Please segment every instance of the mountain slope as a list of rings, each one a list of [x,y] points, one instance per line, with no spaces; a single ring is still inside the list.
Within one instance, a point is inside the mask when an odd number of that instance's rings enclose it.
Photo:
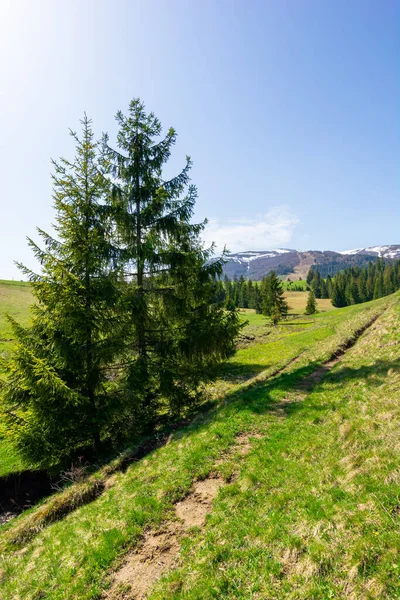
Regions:
[[[249,251],[230,254],[227,262],[224,267],[224,273],[230,278],[243,276],[255,280],[259,280],[273,269],[280,275],[295,280],[306,278],[309,268],[314,265],[318,266],[323,276],[328,274],[333,275],[339,271],[350,266],[364,266],[379,257],[391,260],[400,258],[400,245],[385,245],[339,252],[310,250],[305,252],[292,249],[280,249],[261,251]]]

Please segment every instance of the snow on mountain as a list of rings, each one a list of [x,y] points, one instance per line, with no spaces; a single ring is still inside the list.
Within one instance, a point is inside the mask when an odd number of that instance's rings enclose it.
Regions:
[[[339,252],[340,254],[345,255],[355,255],[362,251],[363,249],[361,248],[357,248],[359,249],[356,249],[344,251]]]
[[[345,251],[340,252],[340,254],[345,255],[356,255],[360,254],[367,255],[375,255],[379,257],[385,258],[392,259],[400,258],[400,245],[382,245],[380,246],[376,246]]]
[[[249,262],[256,259],[263,258],[271,258],[277,255],[292,252],[292,250],[284,249],[274,249],[267,251],[246,251],[230,254],[229,257],[231,259],[239,259],[246,262]]]
[[[294,251],[280,248],[267,251],[246,251],[235,253],[229,255],[229,260],[232,261],[243,264],[243,263],[247,263],[247,271],[251,270],[250,269],[250,263],[255,260],[264,259],[275,258],[280,255],[288,253]]]
[[[223,268],[225,274],[230,278],[243,276],[250,279],[259,280],[273,269],[282,277],[289,277],[293,280],[305,278],[311,266],[319,267],[321,273],[333,275],[339,271],[350,266],[365,266],[376,258],[381,257],[389,260],[400,259],[400,245],[382,245],[355,249],[340,252],[332,251],[304,250],[304,251],[282,248],[260,251],[245,251],[229,254]]]

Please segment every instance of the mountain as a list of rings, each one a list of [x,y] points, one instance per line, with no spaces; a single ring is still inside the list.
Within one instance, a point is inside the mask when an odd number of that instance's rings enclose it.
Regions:
[[[361,248],[341,252],[331,251],[319,251],[313,250],[303,251],[283,248],[261,251],[248,251],[230,254],[227,262],[224,266],[224,273],[230,278],[243,276],[254,280],[259,280],[273,269],[277,274],[293,280],[305,279],[311,266],[317,266],[324,277],[329,274],[333,275],[339,271],[350,266],[364,266],[379,257],[389,260],[400,259],[400,245],[386,245]]]
[[[400,259],[400,245],[387,245],[385,246],[376,246],[365,248],[354,249],[354,250],[343,251],[339,254],[350,256],[361,255],[365,255],[378,257],[382,257],[388,259]]]

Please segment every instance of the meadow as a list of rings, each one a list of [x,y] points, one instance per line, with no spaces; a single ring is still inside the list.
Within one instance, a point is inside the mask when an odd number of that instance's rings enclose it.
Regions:
[[[8,314],[23,325],[26,325],[29,321],[29,308],[32,302],[32,295],[30,286],[27,282],[9,281],[0,280],[0,354],[4,352],[9,347],[12,342],[12,335],[11,328],[6,316]]]
[[[32,302],[32,294],[29,284],[25,282],[0,280],[0,356],[8,351],[13,342],[11,328],[6,316],[8,314],[23,325],[28,324],[30,315],[29,308]],[[0,477],[12,472],[20,470],[24,467],[19,458],[5,441],[0,420]]]
[[[289,306],[289,314],[304,314],[307,302],[308,297],[308,293],[297,291],[285,291],[285,298],[287,299]],[[334,309],[330,299],[316,299],[317,306],[318,312],[324,312]]]
[[[399,598],[400,546],[397,533],[399,521],[398,500],[400,493],[398,429],[400,417],[396,401],[400,388],[400,295],[396,294],[377,301],[318,314],[311,318],[292,318],[273,328],[262,316],[248,313],[238,352],[222,369],[218,381],[209,389],[210,403],[184,424],[170,429],[160,446],[139,460],[113,462],[4,525],[0,539],[0,551],[3,557],[0,574],[0,596],[3,600],[137,598],[167,599],[256,598]],[[196,521],[187,520],[187,503],[198,499],[207,487],[209,496],[201,502],[208,512]]]

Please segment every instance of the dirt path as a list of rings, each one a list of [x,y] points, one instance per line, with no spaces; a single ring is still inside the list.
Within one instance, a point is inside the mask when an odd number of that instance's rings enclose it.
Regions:
[[[180,542],[192,527],[203,528],[214,501],[219,491],[226,483],[223,478],[213,472],[206,479],[194,482],[187,496],[175,504],[175,518],[158,530],[146,532],[140,545],[128,554],[121,568],[113,574],[112,586],[105,596],[111,599],[144,600],[159,578],[168,571],[179,565]],[[302,380],[296,389],[295,396],[288,397],[273,406],[273,411],[283,417],[287,415],[288,404],[304,400],[310,392],[340,360],[347,351],[354,346],[362,334],[369,329],[380,315],[376,315],[367,324],[354,333],[352,337],[335,351],[334,355]],[[253,439],[263,437],[256,433],[244,433],[238,435],[232,448],[215,463],[216,468],[236,452],[243,458],[251,449]],[[275,372],[273,377],[279,374],[300,357],[297,356],[286,365]]]
[[[195,481],[186,497],[175,504],[175,519],[165,523],[160,529],[146,532],[140,545],[128,554],[121,568],[114,573],[111,587],[105,597],[110,599],[139,600],[144,600],[158,579],[169,570],[177,566],[179,561],[180,543],[183,537],[193,527],[203,528],[206,522],[206,518],[212,509],[212,505],[220,489],[227,483],[222,477],[215,473],[211,473],[206,479]],[[258,439],[263,436],[257,433],[241,433],[236,438],[235,443],[228,453],[215,462],[215,466],[221,465],[230,456],[237,452],[243,458],[251,449],[253,439]]]

